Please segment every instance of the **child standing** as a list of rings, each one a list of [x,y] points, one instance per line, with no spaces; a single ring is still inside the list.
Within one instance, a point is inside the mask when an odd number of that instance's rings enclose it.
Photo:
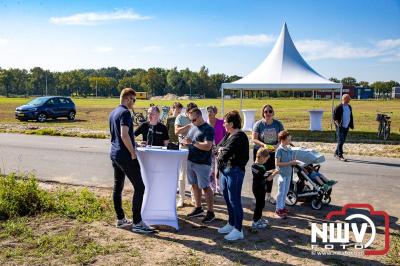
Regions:
[[[283,219],[287,217],[287,210],[285,207],[285,200],[290,187],[290,184],[292,176],[292,166],[297,164],[293,158],[293,154],[290,145],[291,141],[291,137],[288,131],[284,130],[278,133],[278,137],[279,145],[276,152],[275,159],[275,163],[276,167],[279,171],[278,184],[278,189],[276,209],[276,216]]]
[[[265,205],[265,197],[267,192],[266,185],[267,181],[271,181],[278,172],[279,171],[275,169],[267,171],[264,165],[269,158],[269,150],[266,148],[260,148],[256,154],[256,159],[252,166],[253,182],[252,189],[256,202],[253,216],[252,229],[261,229],[265,228],[269,225],[268,220],[262,218],[262,212]]]

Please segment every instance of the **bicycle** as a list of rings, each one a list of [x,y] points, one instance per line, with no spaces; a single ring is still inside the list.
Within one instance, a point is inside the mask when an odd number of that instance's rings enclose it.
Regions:
[[[386,141],[389,137],[390,136],[391,124],[391,117],[387,114],[391,114],[393,112],[377,112],[376,121],[378,121],[379,125],[378,126],[378,131],[377,136],[378,138],[382,138]]]
[[[147,121],[147,112],[144,112],[144,114],[141,112],[135,112],[133,109],[132,116],[133,124],[136,126],[138,126]]]
[[[166,106],[162,106],[161,109],[160,121],[164,124],[166,124],[168,116],[169,116],[170,107]]]

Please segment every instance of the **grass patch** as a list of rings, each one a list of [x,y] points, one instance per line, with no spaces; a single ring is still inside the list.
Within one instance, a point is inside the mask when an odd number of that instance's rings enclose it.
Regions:
[[[82,265],[94,262],[97,255],[106,255],[117,250],[111,245],[102,245],[98,243],[83,230],[82,226],[78,225],[71,228],[58,230],[54,232],[34,233],[32,228],[26,220],[20,223],[11,220],[1,225],[9,233],[8,237],[12,240],[11,244],[1,246],[0,253],[0,261],[5,259],[7,263],[16,264],[24,263],[37,265],[50,263],[61,264],[80,264]]]
[[[104,218],[111,219],[113,212],[112,203],[110,199],[102,198],[97,197],[95,194],[86,188],[75,190],[57,190],[52,192],[46,191],[40,188],[36,179],[32,176],[25,178],[19,178],[14,174],[4,176],[0,176],[0,220],[6,220],[12,218],[27,216],[33,216],[37,214],[46,212],[50,213],[54,213],[60,216],[78,220],[85,222],[90,222]]]
[[[86,188],[82,188],[84,189],[70,191],[66,190],[60,191],[53,193],[54,211],[61,216],[85,222],[91,222],[95,220],[99,220],[103,218],[113,216],[113,211],[110,200],[103,198],[99,198]]]
[[[108,115],[119,103],[119,98],[84,99],[80,98],[73,99],[77,107],[77,118],[74,122],[64,119],[50,120],[45,123],[29,122],[21,122],[15,119],[14,114],[15,108],[31,100],[22,98],[0,98],[0,119],[3,123],[0,127],[0,132],[13,132],[60,136],[70,136],[94,138],[108,138]],[[286,98],[268,98],[264,99],[243,99],[243,109],[256,109],[256,120],[261,118],[261,107],[265,104],[271,104],[275,110],[275,116],[283,122],[285,128],[297,133],[294,137],[306,141],[328,141],[334,139],[331,131],[331,100],[298,99]],[[354,110],[355,130],[349,134],[349,142],[359,140],[378,143],[382,142],[376,136],[378,124],[375,120],[377,110],[391,112],[392,126],[390,142],[400,143],[400,100],[352,100],[351,104]],[[324,130],[321,134],[309,131],[309,109],[320,109],[324,110],[322,125]],[[160,106],[164,105],[171,106],[174,101],[160,100],[155,101],[145,100],[138,100],[135,105],[135,109],[141,111],[152,103]],[[214,105],[221,109],[221,99],[199,99],[194,101],[201,107],[205,107],[209,105]],[[237,98],[230,100],[225,100],[225,111],[240,108],[240,102]],[[36,127],[54,129],[54,131],[48,130],[29,130]],[[184,105],[190,101],[179,101]],[[221,112],[217,116],[222,117]],[[335,104],[339,103],[336,99]]]
[[[0,239],[4,238],[13,237],[22,237],[27,238],[33,236],[31,228],[27,228],[27,219],[25,218],[17,218],[15,219],[7,220],[7,221],[1,224],[0,225]]]
[[[98,255],[108,253],[107,248],[97,243],[91,238],[84,235],[79,225],[66,231],[59,233],[51,234],[45,234],[33,240],[37,245],[37,255],[43,258],[43,255],[51,257],[56,257],[60,255],[63,257],[69,257],[67,262],[73,263],[86,264],[92,262],[93,258]]]
[[[391,235],[391,240],[389,253],[387,255],[387,263],[390,265],[400,265],[400,233],[396,233]]]
[[[98,197],[87,188],[73,190],[59,189],[48,191],[41,188],[34,176],[22,179],[13,174],[0,177],[0,262],[15,264],[46,264],[50,261],[57,264],[86,264],[94,262],[94,258],[98,256],[118,252],[122,249],[126,249],[127,245],[122,243],[98,244],[85,230],[83,225],[97,220],[110,221],[114,216],[111,200],[104,197]],[[52,228],[51,220],[57,218],[74,220],[73,226],[63,226],[58,219],[58,228]],[[41,226],[46,226],[51,229],[42,229]],[[31,225],[32,221],[36,221],[36,226]],[[125,207],[128,202],[124,202]]]

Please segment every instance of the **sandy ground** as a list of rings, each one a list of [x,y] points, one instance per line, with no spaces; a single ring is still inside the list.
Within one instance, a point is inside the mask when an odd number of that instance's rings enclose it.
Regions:
[[[326,212],[314,211],[308,207],[302,206],[289,207],[290,212],[290,219],[281,220],[274,218],[272,205],[267,204],[263,214],[270,222],[271,228],[254,232],[249,231],[252,217],[251,202],[244,202],[245,219],[244,224],[245,239],[234,243],[224,241],[223,236],[217,233],[217,228],[225,224],[227,217],[226,207],[223,199],[217,195],[215,209],[217,220],[209,225],[203,225],[200,218],[187,219],[185,215],[193,209],[190,205],[178,210],[180,230],[176,233],[174,229],[163,227],[158,227],[158,232],[153,235],[145,236],[136,234],[129,231],[115,228],[114,224],[103,221],[86,224],[80,227],[80,234],[87,236],[99,243],[112,243],[119,244],[120,248],[111,254],[96,257],[92,263],[96,265],[242,265],[264,265],[268,264],[287,265],[380,265],[385,263],[386,256],[343,255],[313,255],[310,246],[310,222],[322,222]],[[46,233],[55,230],[63,230],[78,225],[77,221],[58,218],[47,220],[34,221],[31,225],[38,232]],[[95,194],[105,197],[111,197],[111,189],[90,188]],[[41,183],[42,187],[51,190],[61,186],[70,189],[75,189],[80,187],[62,185],[51,183]],[[382,227],[379,227],[376,245],[383,246],[384,237]],[[65,258],[55,256],[50,263],[63,264]],[[125,191],[124,199],[130,199],[131,191]],[[191,202],[188,197],[187,203]]]

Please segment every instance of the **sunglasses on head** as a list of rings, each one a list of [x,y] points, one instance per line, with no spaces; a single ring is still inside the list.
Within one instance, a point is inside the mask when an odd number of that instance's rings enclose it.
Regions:
[[[271,113],[272,115],[273,111],[271,110],[264,110],[264,113]]]

